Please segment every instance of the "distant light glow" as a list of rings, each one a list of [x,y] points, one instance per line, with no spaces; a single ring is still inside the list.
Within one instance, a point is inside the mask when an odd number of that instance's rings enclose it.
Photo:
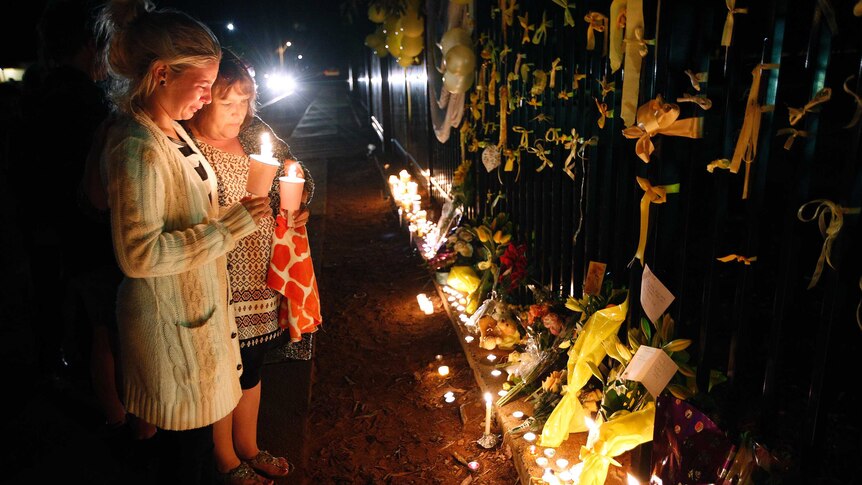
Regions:
[[[293,94],[296,90],[297,84],[295,80],[291,75],[284,73],[270,73],[266,78],[266,82],[267,88],[279,95],[288,95]]]
[[[303,59],[303,55],[302,54],[298,54],[297,57],[297,59],[301,60]]]
[[[292,42],[291,41],[287,41],[285,44],[286,47],[290,47],[292,46]]]
[[[231,22],[229,22],[226,27],[229,31],[233,31],[235,28],[234,24]]]

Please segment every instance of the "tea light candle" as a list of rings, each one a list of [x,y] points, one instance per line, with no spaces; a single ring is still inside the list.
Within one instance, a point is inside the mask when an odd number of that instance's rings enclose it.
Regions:
[[[450,372],[450,370],[448,366],[443,365],[438,368],[438,373],[442,376],[447,376]]]
[[[468,468],[472,471],[477,471],[479,467],[479,463],[476,461],[472,461],[467,464]]]
[[[531,442],[535,441],[536,437],[535,433],[531,432],[528,432],[523,435],[524,440]]]
[[[492,362],[495,361],[497,357],[493,354],[489,354],[486,358],[488,358],[486,359]]]
[[[512,416],[517,419],[520,419],[524,417],[524,413],[521,411],[516,411],[512,413]]]
[[[556,463],[557,467],[562,469],[568,466],[569,463],[567,459],[562,458],[558,459],[557,459],[555,463]]]
[[[490,433],[491,418],[492,400],[492,395],[489,393],[485,393],[484,397],[486,405],[485,424],[485,429],[484,434],[489,435]]]
[[[261,136],[261,141],[260,152],[261,158],[267,159],[271,159],[273,156],[273,147],[268,133],[264,132]]]
[[[495,369],[491,371],[491,375],[495,377],[499,377],[502,373],[499,369]]]
[[[555,451],[556,452],[554,448],[546,448],[543,452],[543,453],[546,457],[551,458],[555,455]]]
[[[470,343],[474,341],[474,337],[470,335],[468,335],[464,337],[465,342]]]
[[[536,459],[536,464],[544,468],[545,467],[547,466],[549,462],[547,458],[543,457],[539,457],[537,458]]]

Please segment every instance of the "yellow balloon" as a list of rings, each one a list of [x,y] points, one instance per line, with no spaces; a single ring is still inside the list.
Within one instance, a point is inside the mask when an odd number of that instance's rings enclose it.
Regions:
[[[401,23],[404,35],[408,37],[418,37],[422,35],[424,31],[424,19],[414,12],[407,12],[404,17],[401,18]]]
[[[459,27],[455,27],[444,33],[441,39],[440,44],[442,52],[445,56],[447,53],[453,46],[461,44],[471,46],[472,44],[472,39],[470,33],[464,29]]]
[[[386,41],[385,36],[380,32],[375,32],[365,37],[365,45],[373,49],[377,49],[383,47]]]
[[[414,56],[401,55],[403,56],[399,57],[397,61],[400,66],[404,67],[408,67],[412,65],[413,65],[414,60]]]
[[[422,37],[403,37],[401,45],[402,47],[402,55],[411,57],[419,55],[424,47],[424,43]]]
[[[371,5],[368,10],[368,16],[369,20],[375,23],[382,23],[386,18],[386,13],[384,9],[379,5]]]
[[[393,32],[399,31],[400,33],[401,27],[401,18],[393,15],[389,15],[391,16],[386,17],[383,23],[384,30],[386,34]]]
[[[384,58],[388,55],[388,51],[385,48],[381,47],[382,48],[375,49],[374,53],[380,58]]]
[[[472,48],[465,45],[460,44],[452,47],[445,56],[445,61],[446,71],[458,75],[464,75],[473,71],[475,67],[476,58]]]
[[[446,90],[454,94],[461,94],[466,93],[472,85],[474,77],[474,73],[470,72],[465,75],[458,75],[447,71],[443,77],[443,85]]]
[[[401,43],[403,36],[398,35],[394,32],[390,32],[386,34],[385,47],[393,57],[398,57],[401,55],[402,47]]]

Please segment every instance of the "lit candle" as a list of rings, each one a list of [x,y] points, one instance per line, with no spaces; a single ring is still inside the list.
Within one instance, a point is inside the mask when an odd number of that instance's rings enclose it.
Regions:
[[[553,448],[548,448],[544,449],[543,453],[546,457],[551,458],[555,455],[555,449]]]
[[[557,467],[562,469],[568,466],[569,463],[568,460],[564,459],[565,458],[559,458],[561,459],[557,459],[556,462]]]
[[[272,158],[273,154],[273,149],[271,141],[268,132],[263,132],[261,136],[261,140],[260,153],[261,157],[267,159]]]
[[[517,419],[519,419],[523,418],[524,414],[522,411],[516,411],[512,413],[512,416]]]
[[[485,434],[488,435],[490,434],[491,419],[492,401],[492,397],[491,393],[485,393],[484,397],[486,405],[485,426]]]
[[[536,458],[536,464],[544,468],[548,465],[549,461],[547,458],[542,456],[543,457],[540,457]]]
[[[501,390],[497,392],[500,397],[506,396],[508,392],[509,391],[504,390]]]
[[[450,372],[450,370],[448,366],[443,365],[438,368],[438,373],[442,376],[447,376]]]
[[[472,471],[477,471],[479,467],[479,463],[476,461],[472,461],[467,464],[468,468]]]
[[[492,362],[495,361],[497,357],[493,354],[489,354],[486,358],[488,358],[486,359]]]
[[[409,172],[405,169],[399,172],[399,177],[401,181],[401,182],[406,183],[411,179]]]
[[[627,473],[627,485],[640,485],[640,482],[634,477],[630,474]]]
[[[455,401],[455,399],[454,395],[450,396],[446,396],[445,398],[445,402],[447,403],[451,403]]]
[[[491,375],[495,377],[499,377],[502,373],[499,369],[495,369],[491,371]]]
[[[528,432],[523,435],[523,437],[524,439],[529,442],[535,441],[536,437],[535,433],[531,432]]]
[[[470,343],[474,340],[474,337],[470,335],[468,335],[464,337],[465,342]]]

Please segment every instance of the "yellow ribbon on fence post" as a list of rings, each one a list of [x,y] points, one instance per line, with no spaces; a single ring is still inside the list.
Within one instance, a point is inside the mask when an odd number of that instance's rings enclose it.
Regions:
[[[862,116],[862,98],[850,88],[848,84],[856,75],[852,75],[845,79],[843,86],[843,90],[853,98],[856,105],[854,114],[849,123],[842,128],[848,129],[854,127],[859,121]]]
[[[613,0],[610,7],[609,44],[609,55],[611,70],[614,73],[620,69],[624,55],[624,33],[626,26],[626,0]]]
[[[600,129],[604,129],[606,118],[613,118],[613,110],[610,110],[607,104],[599,101],[598,99],[594,97],[594,100],[597,107],[599,113],[599,117],[597,121],[597,124]]]
[[[560,66],[561,58],[557,57],[552,63],[549,73],[550,77],[549,82],[549,87],[553,90],[555,87],[555,82],[556,72],[562,70],[562,66]]]
[[[534,147],[527,148],[527,152],[531,153],[537,156],[542,163],[536,170],[536,172],[540,172],[546,167],[553,168],[553,162],[546,156],[551,153],[550,150],[546,150],[543,145],[541,141],[537,140],[534,143]]]
[[[543,11],[542,17],[542,21],[536,29],[532,38],[532,43],[536,45],[540,43],[545,43],[547,35],[547,29],[552,27],[552,21],[547,20],[547,12]]]
[[[529,12],[525,12],[525,16],[518,16],[519,23],[523,29],[523,33],[521,41],[523,45],[531,41],[530,31],[535,30],[535,26],[529,23]]]
[[[692,138],[700,138],[702,134],[702,118],[697,117],[693,118],[678,119],[680,113],[677,105],[664,102],[660,95],[640,107],[637,112],[637,124],[623,130],[623,134],[626,138],[633,139],[637,138],[636,153],[645,163],[649,163],[651,154],[654,150],[654,146],[651,140],[652,137],[659,134]]]
[[[706,82],[708,77],[708,73],[704,72],[696,73],[689,69],[688,69],[683,72],[689,77],[691,85],[696,91],[700,92],[702,88],[700,84],[702,82]]]
[[[781,129],[776,132],[776,136],[789,135],[783,146],[784,150],[790,150],[796,137],[808,137],[808,132],[800,130],[790,127]]]
[[[577,154],[579,136],[575,128],[571,128],[571,137],[565,136],[566,140],[564,144],[564,149],[569,149],[569,154],[564,163],[563,171],[574,181],[576,177],[576,174],[574,170],[574,164]]]
[[[640,230],[638,246],[635,254],[628,266],[631,266],[637,259],[642,265],[643,263],[649,225],[649,213],[651,204],[662,204],[667,201],[666,194],[678,193],[680,189],[680,184],[676,184],[657,186],[652,186],[648,179],[640,177],[636,177],[637,183],[644,192],[640,204]]]
[[[801,222],[809,222],[817,219],[819,230],[824,238],[824,242],[811,280],[807,288],[812,289],[818,282],[824,266],[824,262],[834,269],[836,269],[831,260],[831,254],[832,246],[843,225],[844,215],[860,213],[860,207],[846,208],[827,199],[816,199],[801,205],[796,215]],[[814,212],[810,217],[806,217],[803,213],[808,206],[816,205]]]
[[[735,8],[735,0],[726,0],[726,6],[728,11],[723,29],[721,41],[721,46],[728,47],[731,45],[734,22],[734,14],[748,14],[748,8]]]
[[[627,127],[635,124],[636,113],[638,109],[641,67],[644,59],[638,54],[639,46],[633,42],[625,43],[624,75],[622,90],[620,116]],[[625,39],[635,40],[635,31],[639,28],[643,31],[644,25],[642,0],[626,0],[626,20]]]
[[[607,17],[599,12],[591,11],[585,15],[584,19],[588,24],[586,50],[595,50],[595,32],[605,32],[607,24]]]
[[[707,110],[711,109],[712,105],[712,101],[704,96],[693,96],[687,93],[683,93],[683,95],[675,100],[678,102],[690,102],[697,105],[703,110]]]
[[[498,111],[499,111],[499,125],[500,129],[498,147],[501,151],[506,149],[508,129],[507,124],[508,90],[507,85],[501,85],[499,92],[500,104]]]
[[[640,26],[634,29],[634,35],[623,41],[626,45],[632,45],[636,47],[638,55],[643,58],[648,54],[648,45],[655,45],[655,40],[645,40],[643,37],[643,30]]]
[[[551,0],[556,4],[564,9],[564,23],[566,26],[575,27],[575,22],[570,9],[576,6],[574,3],[569,3],[565,0]]]
[[[825,87],[816,93],[812,99],[801,108],[796,108],[788,107],[790,125],[794,126],[808,113],[813,111],[817,106],[830,100],[831,98],[831,88]]]
[[[763,70],[777,69],[780,64],[758,64],[752,71],[752,83],[747,101],[743,124],[740,133],[731,161],[729,170],[733,173],[738,173],[742,161],[745,161],[746,165],[742,199],[747,199],[750,173],[750,166],[754,161],[757,151],[757,145],[762,112],[772,109],[772,107],[762,107],[759,103],[760,84]]]
[[[723,257],[715,258],[719,261],[724,262],[729,262],[734,261],[743,263],[747,266],[756,261],[757,257],[755,256],[751,257],[747,257],[735,254],[731,254]]]

